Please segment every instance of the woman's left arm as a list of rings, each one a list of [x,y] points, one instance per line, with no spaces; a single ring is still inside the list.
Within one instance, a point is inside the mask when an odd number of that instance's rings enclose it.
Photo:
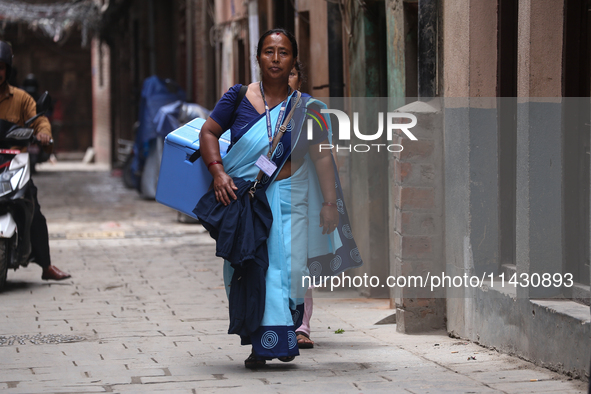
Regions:
[[[328,140],[326,139],[319,144],[310,145],[309,150],[310,157],[314,163],[318,177],[324,201],[328,205],[323,205],[320,215],[320,227],[324,227],[322,234],[328,234],[334,231],[338,225],[339,221],[339,215],[336,204],[336,198],[335,179],[333,161],[330,150],[324,149],[320,149],[320,146],[327,146]]]

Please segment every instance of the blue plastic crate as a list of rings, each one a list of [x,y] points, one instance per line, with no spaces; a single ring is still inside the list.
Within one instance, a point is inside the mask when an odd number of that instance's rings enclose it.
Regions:
[[[199,147],[199,133],[205,119],[197,118],[168,134],[165,140],[155,199],[159,202],[192,217],[197,218],[192,211],[204,194],[208,191],[213,179],[201,157],[192,163],[188,160]],[[223,158],[230,143],[228,130],[220,139],[220,152]]]

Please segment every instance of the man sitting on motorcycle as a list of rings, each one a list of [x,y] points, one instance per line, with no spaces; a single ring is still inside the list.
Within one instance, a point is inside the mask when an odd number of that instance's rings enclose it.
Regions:
[[[6,42],[0,41],[0,119],[8,121],[22,126],[29,119],[36,115],[36,104],[32,97],[23,90],[12,86],[8,82],[12,66],[12,49]],[[37,199],[37,189],[31,179],[31,189],[35,205],[31,228],[31,237],[32,257],[36,263],[42,267],[42,280],[62,280],[72,277],[51,264],[49,246],[49,239],[46,219],[40,210],[40,206]],[[36,138],[44,145],[50,144],[52,135],[50,123],[45,116],[41,116],[31,125],[34,129]]]

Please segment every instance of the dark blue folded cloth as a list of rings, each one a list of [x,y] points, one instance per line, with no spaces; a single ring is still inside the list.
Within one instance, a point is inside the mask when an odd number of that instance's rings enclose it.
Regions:
[[[250,336],[260,325],[264,311],[266,287],[265,282],[265,277],[269,264],[267,245],[266,241],[269,235],[273,219],[272,213],[264,190],[258,188],[253,199],[248,192],[253,183],[240,178],[232,178],[238,189],[235,193],[238,198],[226,206],[216,200],[214,191],[210,190],[202,197],[193,211],[202,224],[216,241],[216,256],[221,257],[229,261],[234,269],[229,296],[230,322],[229,333],[235,333],[244,336]]]

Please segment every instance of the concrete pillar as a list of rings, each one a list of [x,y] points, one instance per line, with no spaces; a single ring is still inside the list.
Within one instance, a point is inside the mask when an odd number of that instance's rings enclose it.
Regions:
[[[93,112],[93,144],[95,163],[111,164],[111,131],[112,127],[111,110],[111,105],[110,50],[108,45],[95,38],[91,44],[92,82]]]
[[[387,61],[388,95],[389,101],[387,110],[394,110],[405,105],[406,88],[404,9],[403,0],[386,0],[385,4],[387,36]],[[402,246],[397,227],[397,220],[400,216],[399,202],[400,198],[400,189],[395,180],[399,169],[399,155],[388,155],[388,186],[388,216],[390,237],[389,238],[389,251],[390,275],[395,275],[401,268],[400,251]],[[402,304],[404,295],[390,288],[390,304],[393,309]],[[397,312],[397,330],[403,332],[406,326],[404,318],[411,318],[409,314],[404,315]],[[394,143],[401,143],[399,137]]]
[[[496,101],[491,98],[496,96],[496,43],[497,35],[496,2],[484,2],[476,0],[445,1],[443,5],[444,61],[445,124],[444,129],[445,153],[445,244],[446,274],[452,276],[497,274],[499,242],[498,231],[498,146]],[[471,287],[447,287],[447,301],[448,331],[463,337],[472,337],[474,305],[474,292]]]
[[[551,0],[527,0],[519,2],[518,48],[519,54],[518,69],[517,156],[516,261],[517,275],[526,275],[562,272],[563,253],[562,214],[563,199],[562,194],[562,116],[561,99],[562,91],[563,3]],[[533,287],[529,288],[518,286],[517,293],[519,298],[551,297],[561,292],[555,288]]]
[[[403,0],[387,0],[386,6],[388,69],[388,82],[389,110],[415,114],[419,123],[412,131],[420,141],[411,141],[400,135],[392,143],[402,144],[404,149],[401,153],[388,155],[388,177],[389,247],[390,275],[407,277],[416,275],[426,278],[428,272],[443,271],[442,234],[443,187],[442,182],[442,135],[441,131],[442,116],[439,106],[417,102],[404,106],[406,99],[406,62],[416,62],[418,59],[405,59],[405,17]],[[409,286],[405,288],[395,287],[390,288],[391,305],[396,308],[397,332],[411,333],[443,328],[445,309],[443,293],[436,294],[418,291],[416,287]]]
[[[378,276],[383,284],[389,274],[388,249],[389,230],[388,221],[388,184],[383,180],[387,177],[388,159],[387,152],[376,154],[353,152],[350,154],[351,174],[351,201],[349,205],[353,207],[351,216],[352,226],[357,244],[365,264],[361,270],[371,276]],[[351,64],[350,81],[352,97],[365,97],[367,100],[357,100],[352,103],[351,110],[359,113],[360,117],[359,123],[367,126],[367,130],[377,130],[377,105],[383,101],[369,101],[371,97],[385,96],[384,88],[387,84],[385,72],[386,67],[382,67],[385,54],[385,43],[381,33],[382,28],[385,29],[385,20],[380,20],[384,14],[378,12],[379,1],[367,2],[367,7],[374,7],[370,12],[364,12],[356,2],[353,11],[359,15],[352,27],[353,33],[349,44]],[[365,295],[373,297],[389,297],[388,287],[370,288],[364,290]],[[353,137],[351,144],[366,143]],[[376,143],[387,143],[385,133],[382,140],[372,141]],[[371,118],[364,118],[369,113]]]

